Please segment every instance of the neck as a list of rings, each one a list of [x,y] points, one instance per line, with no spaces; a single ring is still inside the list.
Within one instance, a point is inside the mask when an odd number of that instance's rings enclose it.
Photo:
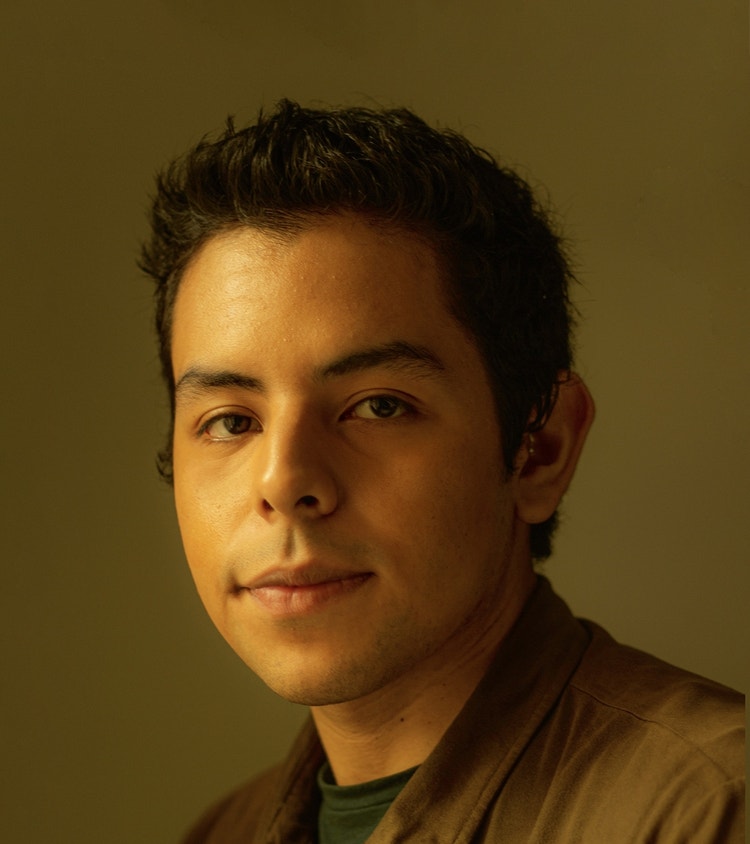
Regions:
[[[515,622],[534,586],[536,578],[530,568],[508,593],[509,599],[498,610],[496,619],[476,639],[467,642],[461,635],[407,675],[400,678],[362,699],[312,708],[312,715],[337,783],[341,785],[352,785],[388,776],[421,764],[430,754],[484,676],[497,649]]]

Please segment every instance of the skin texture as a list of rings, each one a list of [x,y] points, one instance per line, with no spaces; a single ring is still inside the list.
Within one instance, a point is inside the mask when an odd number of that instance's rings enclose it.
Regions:
[[[204,245],[185,272],[175,307],[172,351],[177,390],[174,448],[176,506],[187,557],[200,597],[218,629],[249,667],[283,698],[310,705],[337,779],[344,784],[373,778],[422,762],[472,691],[533,587],[526,522],[551,512],[570,476],[552,485],[548,465],[535,470],[524,447],[515,476],[505,479],[491,391],[477,348],[445,307],[438,263],[429,245],[414,237],[373,226],[356,218],[335,216],[295,235],[281,237],[245,227],[213,238]],[[540,436],[534,449],[551,465],[565,435],[557,435],[548,447]]]

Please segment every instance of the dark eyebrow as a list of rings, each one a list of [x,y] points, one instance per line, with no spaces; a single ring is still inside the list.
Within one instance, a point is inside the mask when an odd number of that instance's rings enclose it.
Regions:
[[[432,377],[445,371],[445,366],[435,354],[425,347],[414,345],[404,341],[393,342],[354,352],[324,366],[316,372],[316,380],[324,380],[382,366],[393,370],[408,371],[418,375]]]
[[[409,372],[421,377],[433,377],[445,371],[445,366],[439,358],[427,348],[402,341],[397,341],[353,352],[319,368],[314,373],[314,379],[320,382],[358,372],[381,367],[397,371]],[[238,388],[245,391],[263,393],[266,387],[260,379],[229,370],[207,370],[196,366],[188,369],[175,384],[175,398],[196,396],[216,389],[229,388]]]
[[[217,371],[205,370],[198,367],[190,367],[175,384],[175,397],[185,396],[187,398],[205,393],[215,389],[230,388],[238,388],[246,391],[263,392],[264,388],[262,383],[259,379],[229,371]]]

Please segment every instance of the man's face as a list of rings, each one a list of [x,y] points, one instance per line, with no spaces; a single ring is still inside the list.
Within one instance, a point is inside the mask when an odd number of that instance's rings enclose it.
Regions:
[[[187,557],[200,595],[214,623],[243,660],[273,689],[290,700],[315,705],[358,699],[409,676],[459,665],[466,654],[497,637],[507,605],[509,573],[527,565],[526,535],[515,516],[512,481],[505,481],[492,393],[477,348],[446,308],[435,254],[421,239],[370,226],[355,218],[334,216],[293,237],[280,237],[242,228],[207,241],[185,273],[175,306],[172,351],[177,386],[174,449],[176,505]]]

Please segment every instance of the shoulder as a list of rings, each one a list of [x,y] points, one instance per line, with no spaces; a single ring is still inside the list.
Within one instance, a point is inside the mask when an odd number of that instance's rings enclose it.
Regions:
[[[722,685],[671,665],[639,650],[619,644],[596,624],[584,622],[591,635],[591,642],[569,685],[569,692],[597,723],[610,721],[616,724],[624,740],[653,745],[683,757],[692,756],[702,760],[707,768],[714,767],[717,778],[740,775],[744,768],[744,696]]]
[[[689,842],[693,844],[732,844],[742,840],[744,793],[744,699],[739,693],[615,641],[596,624],[580,622],[589,636],[577,662],[503,788],[490,821],[502,829],[524,830],[527,841],[626,842]]]
[[[295,740],[286,758],[282,763],[259,774],[211,807],[198,821],[183,840],[183,844],[233,844],[238,841],[247,842],[275,840],[291,843],[310,840],[310,831],[316,824],[318,804],[317,790],[314,786],[316,773],[325,758],[312,719],[308,719]]]
[[[237,840],[239,836],[247,837],[259,828],[265,813],[278,792],[281,766],[276,766],[251,779],[208,808],[190,830],[183,840],[182,844],[221,844]]]
[[[744,800],[744,699],[741,694],[717,683],[678,668],[638,650],[618,644],[598,626],[585,622],[593,638],[559,703],[553,730],[559,740],[569,742],[571,734],[580,738],[580,747],[564,751],[575,772],[569,786],[588,791],[605,811],[596,823],[610,832],[626,829],[632,840],[660,840],[702,842],[740,841]]]

